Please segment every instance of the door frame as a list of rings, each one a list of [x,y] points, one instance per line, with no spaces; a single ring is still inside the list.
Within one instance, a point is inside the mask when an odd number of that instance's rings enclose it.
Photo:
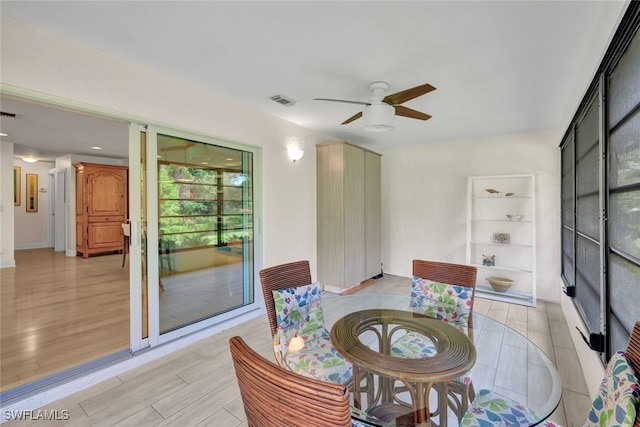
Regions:
[[[262,215],[263,210],[262,165],[262,147],[201,133],[181,129],[131,114],[127,114],[101,107],[0,83],[0,92],[5,96],[42,103],[52,106],[88,113],[129,123],[129,217],[132,221],[129,258],[130,270],[130,349],[132,353],[150,347],[154,347],[227,321],[252,311],[261,309],[258,271],[262,265],[263,250]],[[147,237],[150,241],[148,251],[157,250],[158,221],[157,216],[157,151],[154,139],[152,144],[149,139],[151,132],[167,134],[217,145],[222,144],[229,147],[253,152],[254,252],[253,261],[254,265],[253,284],[254,302],[248,305],[167,333],[160,336],[158,312],[159,298],[157,272],[157,258],[148,265],[149,271],[156,271],[155,276],[150,278],[149,295],[149,338],[141,339],[142,312],[141,303],[141,248],[140,189],[131,183],[140,182],[140,163],[131,159],[140,159],[139,134],[139,126],[147,126],[147,157],[154,164],[148,166],[150,174],[147,180],[147,204],[155,203],[155,217],[149,216],[147,227],[150,233]]]
[[[158,254],[158,190],[157,135],[162,134],[250,152],[253,154],[253,203],[254,211],[253,302],[243,306],[165,333],[160,334],[159,303],[160,288],[158,261],[158,256],[147,256],[148,304],[148,339],[144,340],[134,337],[134,321],[137,334],[143,322],[141,308],[139,313],[134,313],[134,309],[141,306],[142,282],[136,283],[132,280],[131,289],[136,295],[131,295],[132,318],[132,352],[141,349],[145,346],[154,347],[213,326],[262,307],[258,285],[258,272],[262,262],[262,236],[260,222],[262,215],[262,186],[260,177],[262,176],[262,148],[194,132],[159,125],[135,123],[130,128],[130,159],[140,158],[139,145],[139,127],[146,127],[146,179],[145,183],[147,223],[147,254]],[[137,217],[133,217],[133,205],[130,205],[130,217],[132,221],[132,240],[134,240],[134,223],[137,239],[141,237],[141,194],[132,188],[130,183],[130,203],[138,203],[136,211]],[[140,182],[140,162],[129,161],[130,182]],[[137,252],[135,260],[131,258],[131,264],[141,265],[142,255],[142,245],[131,246],[131,253]],[[141,278],[141,270],[131,270],[131,278]],[[141,347],[133,347],[137,343]],[[138,147],[137,153],[134,146]]]

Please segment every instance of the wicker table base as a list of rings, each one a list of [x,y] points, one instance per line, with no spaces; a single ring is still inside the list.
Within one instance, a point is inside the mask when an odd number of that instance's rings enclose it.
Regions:
[[[419,425],[430,420],[429,403],[429,393],[434,384],[452,380],[469,371],[475,363],[476,356],[475,347],[467,336],[449,324],[435,319],[418,316],[406,311],[381,309],[359,311],[345,315],[334,324],[331,330],[331,339],[336,349],[355,366],[370,374],[378,376],[379,398],[374,404],[370,411],[380,412],[381,417],[392,417],[409,413],[413,419],[411,425]],[[410,359],[392,356],[390,350],[394,337],[411,329],[427,337],[434,343],[438,353],[433,357],[417,359]],[[406,385],[411,396],[412,408],[404,407],[404,414],[398,414],[398,406],[394,400],[393,383],[398,380]],[[359,337],[366,332],[371,332],[378,337],[378,347],[377,351],[362,343]],[[446,426],[446,393],[440,393],[439,404],[441,416],[440,427]],[[357,387],[359,381],[354,370],[354,383]],[[358,390],[354,388],[354,394],[359,395]]]

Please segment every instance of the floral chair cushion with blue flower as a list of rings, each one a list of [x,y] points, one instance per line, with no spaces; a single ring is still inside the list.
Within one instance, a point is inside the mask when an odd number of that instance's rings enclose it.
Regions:
[[[469,318],[472,303],[471,297],[473,291],[470,287],[441,283],[415,276],[412,281],[411,304],[414,309],[414,312],[428,316],[451,323],[467,335],[468,330]]]
[[[488,390],[483,389],[478,392],[472,404],[464,415],[460,425],[464,427],[492,427],[523,426],[532,425],[539,422],[540,418],[535,413],[525,406],[515,401]]]
[[[415,276],[412,281],[411,306],[415,313],[435,318],[449,323],[456,327],[462,332],[468,335],[469,317],[472,303],[471,298],[473,288],[462,286],[440,283]],[[419,333],[413,331],[409,331],[392,344],[391,354],[398,357],[415,358],[431,357],[437,354],[436,348],[430,339]],[[472,380],[468,377],[458,379],[467,385]]]
[[[276,345],[283,365],[294,372],[308,377],[341,384],[346,384],[352,380],[352,366],[332,345],[329,333],[324,324],[324,316],[321,304],[321,297],[319,288],[317,284],[306,286],[273,291],[277,319],[279,323],[276,332]],[[303,339],[305,345],[300,349],[291,352],[288,345],[296,335]]]
[[[635,421],[640,400],[640,387],[637,376],[631,364],[621,350],[611,358],[608,364],[596,398],[588,415],[585,426],[632,426]]]
[[[596,398],[593,403],[586,422],[583,427],[633,427],[636,418],[638,405],[640,401],[640,386],[631,364],[622,352],[618,352],[610,360],[608,364]],[[540,421],[540,417],[535,414],[532,410],[517,402],[488,390],[481,390],[463,418],[461,426],[468,427],[511,426],[532,424]],[[559,427],[554,421],[546,420],[538,424],[543,427]]]
[[[290,340],[297,334],[303,338],[305,342],[320,338],[329,334],[324,324],[324,315],[321,303],[321,298],[317,297],[302,304],[304,305],[287,308],[287,314],[282,317],[276,306],[278,323],[277,333],[279,333],[285,341],[280,343],[288,345]],[[290,297],[284,297],[285,300]]]
[[[272,291],[275,308],[277,324],[280,324],[288,316],[290,311],[304,306],[318,299],[321,299],[321,292],[319,284],[317,282],[308,285],[276,290]]]

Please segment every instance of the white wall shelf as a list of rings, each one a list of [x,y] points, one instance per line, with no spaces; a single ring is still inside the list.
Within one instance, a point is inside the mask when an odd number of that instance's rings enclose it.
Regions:
[[[515,174],[513,175],[473,176],[468,179],[466,262],[478,268],[476,296],[530,306],[536,306],[536,253],[535,230],[535,176],[531,174]],[[495,292],[486,279],[493,276],[505,277],[514,281],[514,285],[506,292]],[[493,257],[494,265],[486,265],[483,261],[484,256]],[[509,219],[506,215],[520,215],[519,220]]]

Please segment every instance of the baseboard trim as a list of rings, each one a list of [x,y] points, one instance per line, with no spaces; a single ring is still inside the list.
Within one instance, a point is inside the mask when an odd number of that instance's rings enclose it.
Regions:
[[[363,289],[375,283],[376,281],[377,280],[372,278],[364,281],[352,287],[343,290],[340,294],[343,295],[350,295]]]
[[[15,259],[11,259],[13,260],[4,261],[1,263],[0,264],[0,268],[16,268]]]
[[[350,295],[363,289],[375,283],[377,279],[372,278],[364,281],[358,284],[348,288],[341,288],[330,286],[324,286],[323,288],[325,291],[341,295]]]
[[[47,242],[43,242],[39,243],[33,243],[25,244],[15,245],[15,250],[16,250],[39,249],[52,247],[54,246],[50,246]]]

